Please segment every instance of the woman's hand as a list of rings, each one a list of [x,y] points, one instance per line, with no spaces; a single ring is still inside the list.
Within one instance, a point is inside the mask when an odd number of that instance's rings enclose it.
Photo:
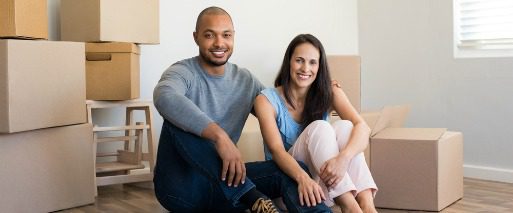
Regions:
[[[337,185],[343,178],[347,170],[348,165],[350,161],[350,159],[341,155],[337,155],[339,156],[334,157],[327,161],[321,166],[319,175],[321,179],[325,184],[328,189],[330,189]]]
[[[322,189],[317,182],[312,179],[307,175],[304,175],[298,179],[298,189],[299,195],[300,205],[303,206],[306,204],[308,207],[315,206],[319,204],[325,200],[326,200],[326,198],[322,190]]]

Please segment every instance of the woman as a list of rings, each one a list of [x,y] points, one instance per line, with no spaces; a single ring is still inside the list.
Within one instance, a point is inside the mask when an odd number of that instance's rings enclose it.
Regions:
[[[302,34],[295,37],[287,48],[280,71],[275,81],[275,88],[269,88],[262,91],[255,101],[255,108],[264,140],[266,159],[273,159],[283,171],[297,182],[301,205],[315,205],[323,201],[330,206],[336,204],[342,208],[343,212],[376,212],[373,201],[374,195],[377,189],[364,158],[362,151],[367,147],[370,130],[368,126],[351,104],[337,82],[331,82],[324,49],[319,40],[310,34]],[[328,114],[331,110],[335,110],[342,120],[336,122],[332,125],[327,122]],[[304,162],[312,174],[313,179],[304,171],[296,160]]]

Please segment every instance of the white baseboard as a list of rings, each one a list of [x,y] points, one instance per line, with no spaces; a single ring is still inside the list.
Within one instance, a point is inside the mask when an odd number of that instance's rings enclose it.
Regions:
[[[471,165],[465,164],[464,166],[463,164],[464,172],[464,177],[465,177],[488,180],[495,181],[511,183],[513,183],[513,170],[497,168],[481,166]]]

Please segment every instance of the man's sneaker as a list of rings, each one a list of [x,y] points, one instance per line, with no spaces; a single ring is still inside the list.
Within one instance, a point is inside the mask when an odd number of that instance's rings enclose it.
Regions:
[[[259,198],[253,205],[251,209],[251,212],[254,213],[279,213],[279,212],[270,199]]]

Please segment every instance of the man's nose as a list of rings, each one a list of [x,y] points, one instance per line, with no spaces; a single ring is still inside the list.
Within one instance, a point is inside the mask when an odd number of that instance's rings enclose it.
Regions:
[[[223,39],[221,37],[217,36],[214,40],[213,46],[214,45],[216,47],[221,47],[223,43]]]

